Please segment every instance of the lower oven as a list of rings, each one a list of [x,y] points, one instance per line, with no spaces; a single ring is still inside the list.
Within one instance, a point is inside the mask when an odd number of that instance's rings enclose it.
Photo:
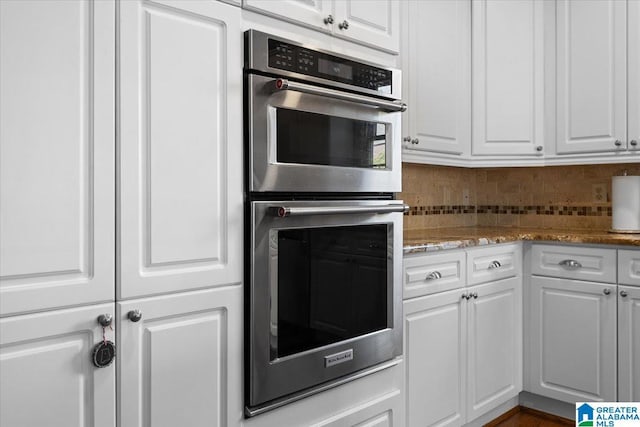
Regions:
[[[400,200],[283,201],[252,201],[249,206],[250,216],[249,272],[247,294],[247,329],[246,416],[253,415],[380,368],[382,363],[402,354],[401,288],[402,232],[402,217],[406,207]]]

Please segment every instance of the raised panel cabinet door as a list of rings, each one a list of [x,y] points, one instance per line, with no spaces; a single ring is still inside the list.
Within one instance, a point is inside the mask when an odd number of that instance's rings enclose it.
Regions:
[[[636,402],[640,401],[640,287],[624,286],[618,286],[618,400],[628,402]]]
[[[530,373],[531,392],[544,396],[571,403],[579,401],[616,401],[616,285],[601,284],[568,279],[546,278],[533,276],[531,280],[530,321],[528,328],[531,345],[529,358],[531,362]]]
[[[640,153],[640,0],[630,0],[628,3],[628,104],[628,149]]]
[[[462,426],[465,422],[466,357],[467,353],[466,340],[467,317],[465,293],[463,289],[447,292],[405,301],[404,306],[405,321],[404,330],[405,337],[406,407],[407,426],[414,427],[439,426]]]
[[[467,331],[468,347],[467,373],[468,377],[467,388],[467,419],[472,420],[517,396],[523,387],[523,346],[522,323],[522,279],[518,277],[468,288],[468,327]]]
[[[333,4],[334,0],[242,0],[242,7],[254,11],[318,30],[327,32],[331,32],[334,26],[335,19],[333,15]]]
[[[405,62],[404,67],[405,93],[409,107],[407,113],[409,121],[408,132],[409,140],[404,142],[405,158],[412,156],[419,156],[422,151],[433,153],[458,156],[469,154],[471,138],[471,9],[469,1],[459,0],[420,1],[405,3],[408,29],[404,29],[402,53]]]
[[[240,30],[240,8],[219,2],[185,1],[136,1],[122,2],[120,6],[120,123],[119,238],[119,268],[117,282],[118,298],[127,298],[236,283],[242,280],[242,231],[243,219],[242,196],[242,34]]]
[[[238,424],[242,410],[241,374],[242,370],[242,288],[238,286],[227,287],[133,300],[117,304],[117,317],[119,332],[118,361],[118,425],[133,427],[134,426],[173,427],[178,426],[201,427],[231,426]]]
[[[627,104],[627,1],[603,0],[581,1],[559,0],[557,4],[557,83],[557,128],[556,149],[559,154],[568,153],[613,151],[626,148]]]
[[[544,2],[533,0],[512,1],[496,0],[472,0],[472,31],[472,96],[473,102],[472,155],[521,155],[530,156],[543,155],[544,141]]]
[[[95,346],[103,340],[103,331],[96,318],[104,313],[114,315],[114,303],[15,316],[0,319],[0,425],[22,427],[38,426],[57,427],[115,427],[115,363],[103,368],[96,368],[92,362],[92,354]],[[115,332],[107,328],[105,335],[106,340],[115,341]]]
[[[115,7],[113,1],[52,2],[30,1],[0,1],[0,254],[0,316],[60,307],[112,300],[114,295],[115,201],[115,132]]]
[[[334,29],[334,35],[356,42],[393,53],[398,53],[400,49],[400,2],[393,0],[336,0],[334,4],[335,18]]]

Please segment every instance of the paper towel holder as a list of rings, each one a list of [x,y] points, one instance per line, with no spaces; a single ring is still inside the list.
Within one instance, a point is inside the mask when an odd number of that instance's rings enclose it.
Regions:
[[[612,233],[633,234],[640,234],[640,176],[634,175],[628,175],[628,170],[624,169],[618,174],[612,177],[612,228],[608,231]],[[629,190],[633,193],[638,192],[639,197],[628,199],[623,196],[622,198],[616,197],[616,190],[625,192]],[[626,200],[621,202],[622,206],[618,206],[617,201],[618,199]]]

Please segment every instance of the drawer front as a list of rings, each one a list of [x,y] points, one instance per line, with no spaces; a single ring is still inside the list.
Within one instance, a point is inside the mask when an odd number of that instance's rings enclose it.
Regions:
[[[617,268],[616,257],[616,249],[593,248],[573,246],[541,245],[533,244],[531,254],[532,274],[537,275],[609,283],[616,283],[616,272]]]
[[[497,245],[493,245],[482,248],[470,249],[467,254],[467,266],[468,284],[469,286],[501,279],[513,277],[521,275],[521,259],[522,257],[521,244],[517,244]]]
[[[636,250],[618,250],[618,283],[627,285],[640,286],[640,249]]]
[[[420,255],[408,256],[404,258],[404,275],[403,298],[406,299],[459,288],[465,285],[465,251],[447,251],[445,252],[426,255]]]

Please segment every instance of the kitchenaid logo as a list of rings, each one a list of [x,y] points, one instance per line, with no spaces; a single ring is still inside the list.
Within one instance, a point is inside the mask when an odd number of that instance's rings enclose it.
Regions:
[[[628,427],[640,425],[640,403],[624,402],[591,402],[587,403],[579,401],[576,405],[576,426],[581,427]]]
[[[326,356],[324,357],[325,361],[325,368],[339,364],[353,359],[353,348],[345,351]]]

